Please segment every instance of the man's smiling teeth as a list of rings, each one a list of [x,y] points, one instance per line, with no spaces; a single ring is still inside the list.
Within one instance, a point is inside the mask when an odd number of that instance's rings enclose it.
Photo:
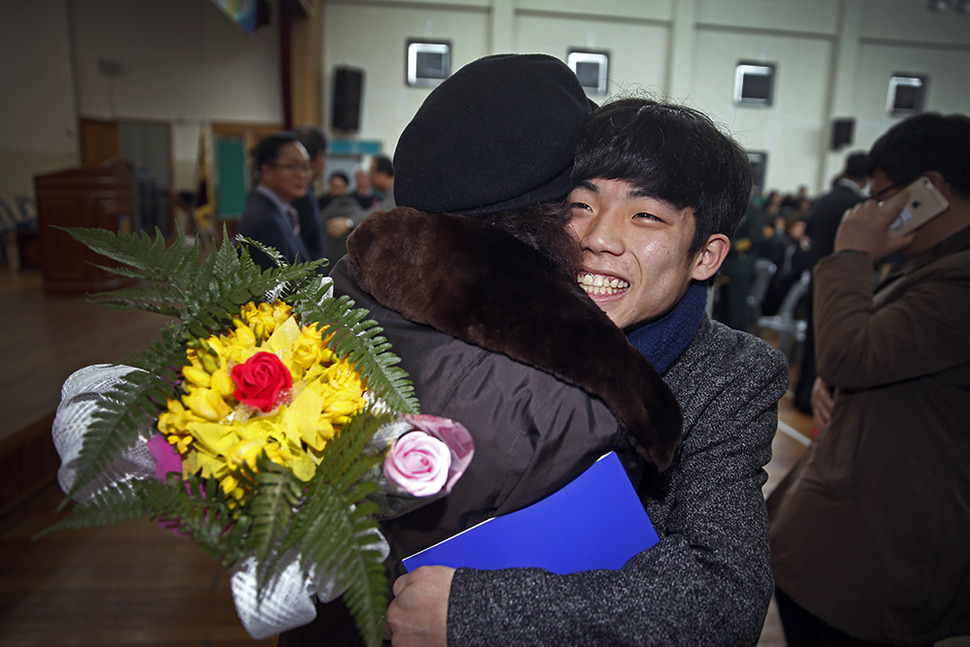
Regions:
[[[591,273],[580,273],[578,276],[578,283],[587,293],[597,295],[611,295],[630,287],[629,283],[621,279],[614,277],[608,277],[601,275],[595,275]]]

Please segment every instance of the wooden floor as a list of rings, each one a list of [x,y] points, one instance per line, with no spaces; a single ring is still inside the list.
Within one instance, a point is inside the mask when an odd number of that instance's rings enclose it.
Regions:
[[[225,647],[234,645],[275,644],[275,639],[257,642],[248,638],[235,615],[224,569],[189,542],[145,521],[86,531],[68,531],[33,540],[33,535],[60,517],[56,510],[62,494],[52,483],[0,519],[0,646],[45,647],[80,646]],[[113,361],[155,339],[164,318],[140,312],[117,312],[85,302],[81,297],[45,297],[39,273],[5,271],[0,266],[0,296],[4,299],[7,324],[0,342],[3,352],[0,439],[51,415],[59,399],[59,386],[74,369],[94,362]],[[792,409],[787,398],[780,403],[780,431],[775,437],[766,493],[772,489],[805,448],[812,421]],[[760,644],[766,647],[784,647],[784,640],[772,606]]]

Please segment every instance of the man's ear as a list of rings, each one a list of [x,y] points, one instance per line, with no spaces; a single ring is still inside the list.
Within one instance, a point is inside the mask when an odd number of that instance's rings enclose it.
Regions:
[[[725,234],[715,233],[710,236],[705,245],[697,254],[692,263],[691,279],[704,281],[714,276],[727,256],[731,246],[729,238]]]
[[[935,171],[928,171],[921,174],[929,179],[932,183],[948,200],[952,200],[952,191],[950,186],[939,172]]]

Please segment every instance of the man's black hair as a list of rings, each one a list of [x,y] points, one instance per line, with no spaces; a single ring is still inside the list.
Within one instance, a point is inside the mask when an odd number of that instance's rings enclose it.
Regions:
[[[300,142],[306,149],[311,162],[320,152],[326,155],[327,149],[327,139],[325,135],[319,128],[312,126],[298,126],[293,131]]]
[[[746,153],[732,138],[725,134],[704,114],[688,107],[640,98],[628,98],[611,102],[594,110],[576,154],[572,175],[573,185],[597,178],[626,181],[650,196],[667,202],[678,209],[693,208],[695,215],[695,229],[689,252],[692,256],[704,247],[709,236],[715,233],[733,235],[748,207],[753,182],[751,164]]]
[[[350,181],[348,175],[342,171],[334,171],[328,176],[328,181],[336,177],[342,179],[349,187]]]
[[[392,160],[388,156],[378,155],[373,158],[374,167],[377,172],[384,173],[390,177],[394,176]]]
[[[909,118],[895,125],[875,142],[869,151],[867,163],[867,176],[880,169],[892,183],[913,181],[927,171],[937,171],[956,193],[964,197],[970,197],[970,117],[960,114],[943,115],[938,113],[923,113]]]
[[[866,171],[867,155],[865,152],[855,152],[848,155],[846,159],[844,175],[849,178],[855,179],[859,179],[864,181],[867,175]]]
[[[266,136],[260,140],[253,154],[254,162],[254,170],[258,172],[264,164],[271,164],[275,162],[279,159],[280,151],[282,147],[290,143],[300,143],[295,133],[288,131],[284,131]]]

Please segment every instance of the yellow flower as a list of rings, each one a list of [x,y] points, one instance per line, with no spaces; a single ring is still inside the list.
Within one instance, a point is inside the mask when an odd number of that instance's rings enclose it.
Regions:
[[[211,375],[205,370],[193,365],[188,365],[182,368],[182,373],[185,379],[192,385],[207,388],[211,385]]]
[[[244,347],[255,347],[256,343],[256,338],[252,329],[242,321],[237,320],[237,328],[233,331],[234,335],[234,340],[237,345]]]
[[[186,407],[194,413],[204,419],[212,421],[220,421],[231,413],[232,409],[219,393],[207,388],[199,388],[191,390],[183,396],[183,401]]]
[[[211,389],[225,399],[232,398],[235,391],[235,385],[232,380],[227,371],[223,370],[215,371],[211,376],[210,385]]]
[[[261,303],[257,305],[252,302],[245,304],[241,310],[242,319],[251,326],[257,339],[263,340],[269,337],[274,331],[277,325],[287,320],[292,312],[292,308],[287,304],[277,300],[274,304]]]
[[[323,351],[328,351],[321,340],[320,335],[314,327],[306,327],[302,329],[301,335],[293,344],[291,348],[292,358],[293,362],[305,371],[322,360],[330,358],[325,357]]]
[[[182,436],[187,433],[189,423],[202,420],[201,418],[189,410],[185,409],[179,400],[168,398],[168,410],[160,414],[158,422],[158,428],[164,435],[169,436],[169,443],[176,444],[171,440],[174,436],[178,442],[178,437]]]
[[[252,470],[256,470],[256,460],[263,450],[272,461],[282,464],[282,454],[279,445],[264,438],[250,438],[241,440],[232,447],[226,454],[226,463],[228,468],[233,471],[238,471],[245,462]]]
[[[184,367],[181,399],[169,398],[167,410],[159,415],[158,427],[183,458],[183,474],[217,478],[232,506],[243,504],[252,486],[240,473],[243,463],[255,470],[257,457],[263,452],[273,461],[290,469],[296,477],[306,481],[312,477],[330,439],[366,405],[364,395],[366,386],[349,362],[337,358],[326,345],[331,336],[314,324],[301,328],[290,306],[279,301],[271,305],[249,303],[242,307],[230,330],[198,341],[187,353],[188,364]],[[293,377],[292,400],[267,413],[240,405],[235,399],[236,386],[231,377],[232,366],[243,363],[260,351],[272,352],[282,360]]]
[[[326,380],[324,391],[324,410],[332,416],[348,416],[360,410],[366,404],[363,398],[364,387],[358,375],[346,360],[340,359],[323,373]]]

